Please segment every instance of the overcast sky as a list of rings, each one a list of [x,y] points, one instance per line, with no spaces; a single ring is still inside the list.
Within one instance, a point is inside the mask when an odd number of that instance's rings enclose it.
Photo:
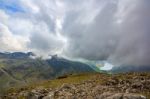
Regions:
[[[90,60],[108,60],[117,65],[150,65],[150,0],[0,0],[0,51],[32,51],[38,54],[43,55],[54,54],[58,54],[70,57],[87,59]]]

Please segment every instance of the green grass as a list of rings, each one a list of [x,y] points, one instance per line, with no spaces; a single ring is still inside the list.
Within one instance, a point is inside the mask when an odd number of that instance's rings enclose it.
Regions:
[[[38,81],[38,83],[36,83],[30,84],[26,86],[19,88],[21,87],[15,88],[10,88],[7,92],[7,93],[11,93],[23,91],[23,90],[26,91],[30,91],[31,90],[42,86],[44,88],[55,88],[59,87],[63,84],[67,83],[68,84],[74,84],[83,82],[83,81],[91,79],[95,74],[93,73],[89,74],[91,73],[86,73],[88,74],[81,74],[75,75],[77,74],[67,76],[66,78],[58,79],[43,81]]]
[[[66,78],[52,80],[46,81],[45,82],[40,84],[41,86],[54,88],[59,87],[63,84],[65,83],[70,84],[80,83],[80,82],[90,79],[92,76],[92,74],[82,74],[84,75],[81,74],[79,75],[73,75],[69,76]]]
[[[2,63],[0,63],[0,68],[4,67],[6,66]]]

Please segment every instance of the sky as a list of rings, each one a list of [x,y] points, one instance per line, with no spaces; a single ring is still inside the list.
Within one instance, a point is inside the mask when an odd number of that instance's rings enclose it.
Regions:
[[[124,65],[146,66],[150,66],[150,28],[150,0],[0,0],[0,51],[31,51],[43,56],[47,55],[58,54],[64,56],[76,58],[81,58],[89,60],[107,60],[117,66]]]

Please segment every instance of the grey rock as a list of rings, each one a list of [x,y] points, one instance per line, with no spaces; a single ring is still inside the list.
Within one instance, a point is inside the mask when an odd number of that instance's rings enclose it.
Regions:
[[[31,92],[29,92],[26,98],[29,99],[42,99],[44,96],[40,93],[35,92],[34,94],[34,91]]]
[[[142,95],[132,94],[124,94],[123,99],[146,99],[146,97]]]
[[[141,95],[135,94],[121,93],[114,93],[106,92],[102,94],[95,98],[98,99],[146,99],[146,97]]]
[[[42,98],[45,99],[54,99],[54,92],[50,92],[49,94],[48,92],[48,95]]]

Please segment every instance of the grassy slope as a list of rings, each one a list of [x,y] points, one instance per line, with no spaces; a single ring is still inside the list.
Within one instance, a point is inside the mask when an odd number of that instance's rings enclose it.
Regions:
[[[89,72],[91,71],[90,67],[87,67],[83,64],[76,62],[68,61],[54,61],[54,66],[51,64],[47,64],[49,63],[40,59],[27,59],[29,58],[21,59],[1,59],[0,57],[0,94],[4,91],[11,87],[18,87],[27,85],[30,83],[43,81],[44,80],[53,79],[61,75],[66,74],[74,73]],[[55,63],[57,62],[57,64]],[[80,66],[81,65],[83,66]]]
[[[79,74],[75,75],[77,74],[68,75],[62,78],[61,77],[53,80],[49,80],[43,81],[40,82],[40,81],[37,83],[30,84],[27,86],[25,86],[21,88],[20,87],[18,88],[12,88],[8,90],[8,93],[19,92],[25,90],[25,91],[29,91],[31,90],[42,86],[44,88],[55,88],[59,87],[63,84],[67,83],[68,84],[73,84],[80,83],[89,79],[92,79],[93,76],[95,76],[95,73],[87,73],[85,74]]]
[[[33,81],[36,81],[42,79],[46,76],[48,75],[50,74],[48,74],[51,70],[50,66],[46,66],[44,67],[40,66],[42,65],[39,61],[35,61],[30,59],[31,60],[25,59],[16,60],[14,59],[1,59],[0,62],[0,90],[1,88],[0,93],[4,91],[2,90],[5,90],[11,86],[20,86],[27,85],[25,84]],[[40,71],[41,70],[43,71]]]

